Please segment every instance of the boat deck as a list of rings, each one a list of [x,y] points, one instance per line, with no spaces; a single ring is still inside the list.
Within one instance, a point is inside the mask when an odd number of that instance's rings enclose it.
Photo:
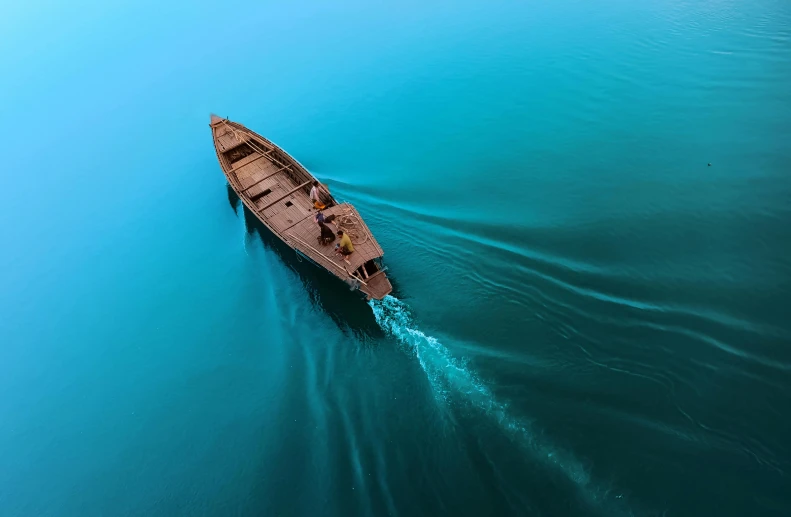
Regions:
[[[355,251],[348,258],[350,265],[335,254],[335,245],[340,238],[329,244],[323,246],[317,242],[320,232],[318,225],[314,221],[315,209],[309,216],[286,231],[285,236],[287,240],[293,240],[295,246],[307,256],[324,267],[331,268],[339,268],[347,275],[352,273],[367,261],[382,256],[383,253],[379,245],[370,233],[357,212],[351,205],[343,203],[324,210],[325,216],[336,215],[335,224],[327,224],[333,230],[341,229],[348,231]]]

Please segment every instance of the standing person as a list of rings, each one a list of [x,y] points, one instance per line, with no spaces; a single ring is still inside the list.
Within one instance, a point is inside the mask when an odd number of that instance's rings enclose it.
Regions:
[[[320,193],[319,189],[320,187],[319,182],[314,180],[310,192],[310,198],[313,203],[314,208],[321,210],[326,207],[321,201]]]
[[[350,261],[348,260],[348,256],[354,252],[354,248],[350,238],[348,234],[342,230],[338,230],[337,235],[341,237],[340,242],[336,246],[336,254],[342,257],[345,262],[350,265]]]

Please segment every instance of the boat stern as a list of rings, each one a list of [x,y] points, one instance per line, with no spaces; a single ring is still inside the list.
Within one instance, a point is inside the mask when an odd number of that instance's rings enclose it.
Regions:
[[[360,286],[360,290],[370,298],[380,300],[392,292],[392,286],[384,271],[380,271],[365,281],[365,284]]]

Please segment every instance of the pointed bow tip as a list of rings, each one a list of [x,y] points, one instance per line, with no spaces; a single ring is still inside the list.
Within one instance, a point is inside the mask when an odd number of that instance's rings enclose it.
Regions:
[[[210,116],[210,124],[215,125],[213,124],[217,124],[223,121],[224,120],[220,117],[212,113]]]

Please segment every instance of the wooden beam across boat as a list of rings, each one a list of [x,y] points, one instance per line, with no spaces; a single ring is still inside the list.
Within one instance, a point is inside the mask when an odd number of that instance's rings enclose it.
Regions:
[[[306,243],[302,240],[294,236],[290,237],[295,240],[304,246],[314,251],[320,257],[337,268],[344,272],[348,275],[351,276],[348,271],[344,267],[337,264],[329,258],[327,257],[314,247]]]
[[[239,170],[256,161],[267,156],[266,154],[260,154],[253,159],[238,167],[229,170],[229,173],[235,173]]]
[[[310,214],[295,222],[289,226],[283,229],[282,231],[285,232],[297,225],[301,223],[305,220],[312,217],[312,215]]]
[[[279,169],[272,173],[267,175],[246,188],[242,189],[242,192],[245,192],[269,178],[291,167],[290,165],[286,165],[286,166]]]
[[[259,213],[267,209],[281,201],[287,197],[293,194],[311,183],[311,180],[310,180],[296,187],[279,198],[271,202],[265,206],[257,210]]]
[[[351,273],[344,267],[337,264],[331,259],[320,252],[314,247],[296,237],[292,236],[293,240],[294,239],[306,247],[314,251],[320,257],[337,268],[347,273],[348,277],[363,284],[367,286],[368,284],[360,278]]]

